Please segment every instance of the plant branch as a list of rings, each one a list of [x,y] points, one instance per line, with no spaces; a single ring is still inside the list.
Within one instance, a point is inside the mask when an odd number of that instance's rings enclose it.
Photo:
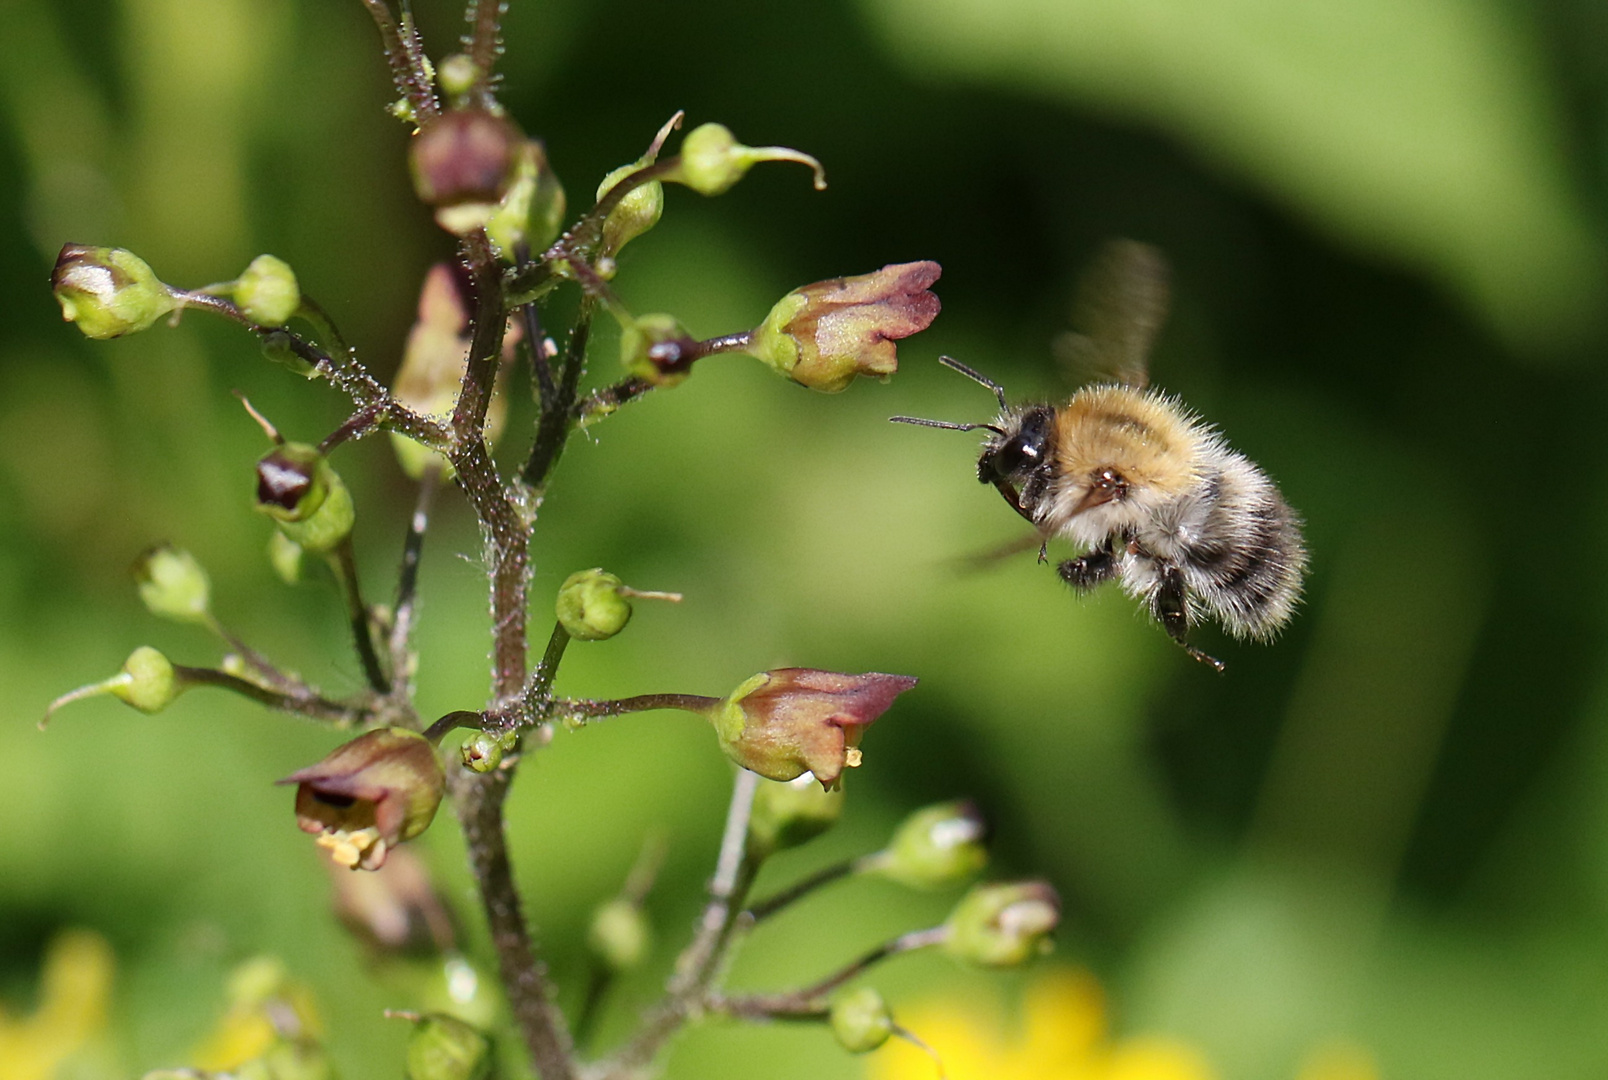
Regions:
[[[185,308],[196,308],[225,317],[254,332],[261,338],[277,337],[283,340],[297,356],[316,368],[338,386],[358,407],[373,406],[378,407],[383,426],[412,438],[430,448],[443,451],[449,446],[449,432],[438,423],[413,411],[394,399],[387,389],[376,381],[350,352],[341,352],[339,356],[326,352],[303,337],[284,328],[263,326],[246,317],[231,301],[204,293],[173,290]]]
[[[395,693],[408,697],[412,687],[413,665],[410,650],[411,636],[417,608],[417,580],[424,539],[429,523],[430,510],[441,480],[441,470],[438,464],[426,465],[420,480],[417,498],[404,543],[389,638],[387,643]]]
[[[507,853],[502,810],[513,771],[499,768],[480,775],[458,768],[451,773],[455,807],[465,835],[471,866],[483,903],[505,993],[542,1080],[574,1080],[573,1042],[544,966],[536,958]]]
[[[704,1003],[742,921],[740,913],[761,861],[754,857],[747,842],[748,825],[760,777],[746,770],[738,770],[725,824],[716,870],[709,888],[709,899],[698,922],[693,939],[678,958],[663,1000],[649,1013],[637,1035],[613,1060],[611,1074],[630,1075],[650,1064],[665,1044]]]
[[[472,0],[468,15],[470,26],[463,43],[479,72],[475,90],[483,105],[490,105],[490,88],[494,68],[502,52],[502,43],[500,35],[500,19],[507,6],[505,0]]]
[[[276,690],[216,669],[174,665],[174,672],[182,681],[229,690],[278,710],[345,726],[351,726],[367,720],[373,714],[368,709],[329,700],[308,689],[301,692]]]
[[[751,923],[757,923],[773,915],[821,887],[864,870],[867,861],[864,857],[842,861],[823,868],[784,890],[752,905],[744,914]]]
[[[551,715],[570,721],[583,723],[589,720],[609,718],[639,712],[662,710],[678,710],[704,715],[722,702],[722,698],[685,694],[647,694],[618,699],[552,699],[550,711]]]
[[[348,619],[357,652],[370,688],[382,695],[389,694],[391,687],[390,680],[381,664],[375,647],[373,619],[370,610],[362,598],[355,559],[350,536],[346,536],[330,555],[330,564],[340,585],[347,608]]]
[[[391,71],[396,91],[411,105],[416,122],[421,122],[437,114],[439,110],[427,68],[422,62],[424,54],[416,31],[409,21],[400,28],[385,0],[362,0],[379,30],[384,54]]]
[[[941,926],[906,933],[869,951],[840,970],[810,986],[793,992],[780,994],[731,996],[709,995],[704,1003],[710,1011],[745,1019],[795,1018],[804,1019],[820,1016],[827,1011],[825,1000],[830,993],[878,963],[893,956],[941,943],[947,935],[947,928]]]
[[[530,455],[522,469],[520,479],[525,486],[539,495],[545,487],[549,474],[561,455],[574,421],[572,411],[585,364],[585,356],[594,310],[594,300],[589,296],[583,296],[574,326],[571,331],[560,366],[556,391],[550,406],[542,410]]]

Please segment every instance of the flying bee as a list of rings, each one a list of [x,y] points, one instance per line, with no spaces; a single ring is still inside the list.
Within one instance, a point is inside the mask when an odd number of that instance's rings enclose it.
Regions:
[[[1205,617],[1216,620],[1233,637],[1268,641],[1289,621],[1300,595],[1307,558],[1299,519],[1265,473],[1174,397],[1147,387],[1148,352],[1167,308],[1166,266],[1156,249],[1130,241],[1116,241],[1108,246],[1080,290],[1078,314],[1086,334],[1064,336],[1057,349],[1078,361],[1096,360],[1110,375],[1079,390],[1062,406],[1038,403],[1010,406],[1000,384],[946,356],[940,362],[995,392],[1001,413],[990,423],[955,423],[900,416],[893,421],[948,429],[987,431],[977,466],[978,481],[995,486],[1009,505],[1038,531],[1043,562],[1049,537],[1061,536],[1085,549],[1082,555],[1058,563],[1059,576],[1082,592],[1116,579],[1192,657],[1221,671],[1225,665],[1188,643],[1189,630]]]

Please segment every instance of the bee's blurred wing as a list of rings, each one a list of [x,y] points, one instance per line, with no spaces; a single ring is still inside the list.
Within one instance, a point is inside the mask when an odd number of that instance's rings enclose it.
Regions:
[[[1112,381],[1139,388],[1147,385],[1149,352],[1166,318],[1170,296],[1168,264],[1158,248],[1132,240],[1120,239],[1108,242],[1081,276],[1073,305],[1073,332],[1060,335],[1053,344],[1057,359],[1078,385],[1094,381]]]
[[[977,551],[955,558],[952,562],[958,570],[967,573],[976,573],[990,568],[998,563],[1023,553],[1037,549],[1042,553],[1046,538],[1040,533],[1031,533],[1008,541],[989,549]]]

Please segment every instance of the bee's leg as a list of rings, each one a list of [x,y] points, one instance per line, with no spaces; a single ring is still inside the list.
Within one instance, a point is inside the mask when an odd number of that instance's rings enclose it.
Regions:
[[[1182,574],[1178,567],[1164,564],[1159,567],[1159,583],[1151,599],[1154,613],[1172,639],[1193,658],[1221,673],[1226,666],[1219,660],[1188,644],[1187,633],[1189,624],[1187,592]]]
[[[1064,561],[1058,565],[1058,573],[1065,581],[1081,591],[1091,589],[1117,576],[1120,570],[1119,563],[1109,544],[1077,558]]]

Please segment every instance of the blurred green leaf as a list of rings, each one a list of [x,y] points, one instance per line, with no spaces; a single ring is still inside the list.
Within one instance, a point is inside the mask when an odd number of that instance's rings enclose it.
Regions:
[[[1414,267],[1456,291],[1515,344],[1540,348],[1576,340],[1596,315],[1592,300],[1604,281],[1604,242],[1571,179],[1553,99],[1537,46],[1518,11],[1491,0],[1348,0],[1342,3],[1288,3],[1260,0],[863,0],[889,47],[914,70],[940,82],[953,75],[1066,99],[1160,128],[1253,182],[1348,241]]]

